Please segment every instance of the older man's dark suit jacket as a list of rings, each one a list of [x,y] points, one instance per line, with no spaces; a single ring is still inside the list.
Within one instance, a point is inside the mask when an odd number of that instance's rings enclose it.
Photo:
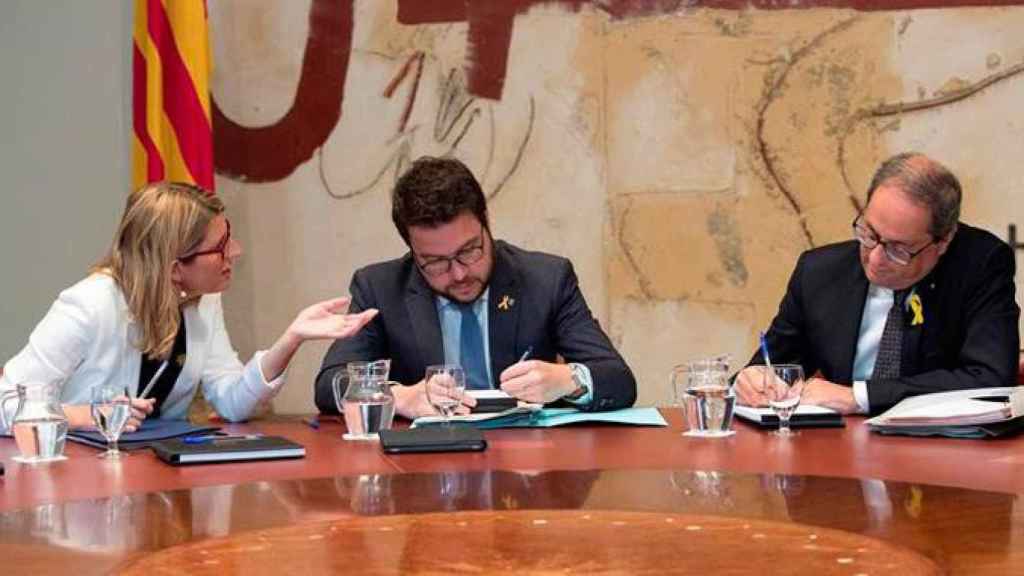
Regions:
[[[571,263],[565,258],[520,249],[502,241],[494,241],[495,262],[489,285],[488,322],[491,369],[495,387],[502,370],[517,362],[526,349],[532,347],[531,358],[554,362],[559,355],[566,361],[580,363],[589,368],[594,384],[593,401],[580,409],[592,411],[616,409],[631,406],[636,398],[636,384],[633,374],[595,320],[582,295]],[[423,379],[426,366],[444,363],[443,343],[434,294],[421,275],[409,253],[402,258],[368,266],[356,272],[350,286],[352,313],[372,307],[380,310],[378,316],[354,337],[332,343],[316,379],[315,402],[321,413],[337,413],[331,386],[333,374],[349,361],[391,358],[391,379],[410,385]]]
[[[867,381],[868,398],[871,412],[883,411],[907,396],[959,389],[1016,385],[1019,348],[1018,320],[1020,311],[1015,301],[1015,261],[1008,245],[988,232],[960,223],[953,240],[932,271],[914,286],[922,301],[924,323],[910,326],[914,315],[909,311],[904,315],[908,324],[904,329],[900,378]],[[859,258],[859,244],[854,240],[806,251],[799,259],[778,312],[766,336],[773,363],[793,362],[802,364],[808,377],[818,372],[832,382],[852,385],[852,373],[860,324],[869,285]],[[749,364],[763,364],[760,353],[755,353]]]

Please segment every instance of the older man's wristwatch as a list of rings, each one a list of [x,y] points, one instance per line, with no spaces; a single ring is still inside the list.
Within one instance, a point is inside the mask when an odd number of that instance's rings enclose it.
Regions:
[[[564,396],[565,399],[572,400],[576,400],[583,397],[589,392],[589,388],[586,384],[582,365],[575,363],[570,363],[571,375],[573,382],[576,387],[573,392]]]

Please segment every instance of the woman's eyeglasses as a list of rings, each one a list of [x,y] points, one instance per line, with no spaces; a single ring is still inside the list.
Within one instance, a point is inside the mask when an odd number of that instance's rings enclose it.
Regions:
[[[231,228],[230,221],[226,219],[227,230],[225,234],[215,247],[210,249],[194,252],[178,258],[179,261],[186,262],[191,261],[200,256],[211,254],[220,254],[222,260],[227,258],[227,252],[231,237]]]

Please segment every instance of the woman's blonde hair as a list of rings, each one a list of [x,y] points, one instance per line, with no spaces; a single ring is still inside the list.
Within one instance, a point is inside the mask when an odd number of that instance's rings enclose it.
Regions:
[[[172,264],[180,257],[196,249],[204,240],[209,222],[225,210],[221,200],[200,187],[185,183],[167,181],[148,184],[130,194],[115,237],[107,255],[92,270],[110,275],[120,287],[138,329],[138,341],[133,343],[143,354],[152,359],[164,358],[169,355],[179,328],[182,299],[171,279]]]

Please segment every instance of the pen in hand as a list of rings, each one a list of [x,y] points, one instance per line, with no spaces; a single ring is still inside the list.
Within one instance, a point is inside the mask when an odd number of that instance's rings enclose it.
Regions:
[[[165,359],[159,367],[158,369],[141,392],[137,395],[137,399],[144,400],[152,389],[155,384],[166,369],[167,368],[169,359]]]
[[[529,346],[522,355],[518,361],[519,362],[523,362],[527,360],[530,356],[531,355],[533,350],[533,346]]]
[[[765,332],[760,332],[760,346],[763,359],[768,370],[770,371],[772,370],[772,366],[767,346],[766,337]]]
[[[766,336],[763,330],[760,334],[760,346],[761,352],[768,374],[772,373],[772,366],[768,350]],[[763,385],[757,389],[759,393],[764,393],[764,386]]]

